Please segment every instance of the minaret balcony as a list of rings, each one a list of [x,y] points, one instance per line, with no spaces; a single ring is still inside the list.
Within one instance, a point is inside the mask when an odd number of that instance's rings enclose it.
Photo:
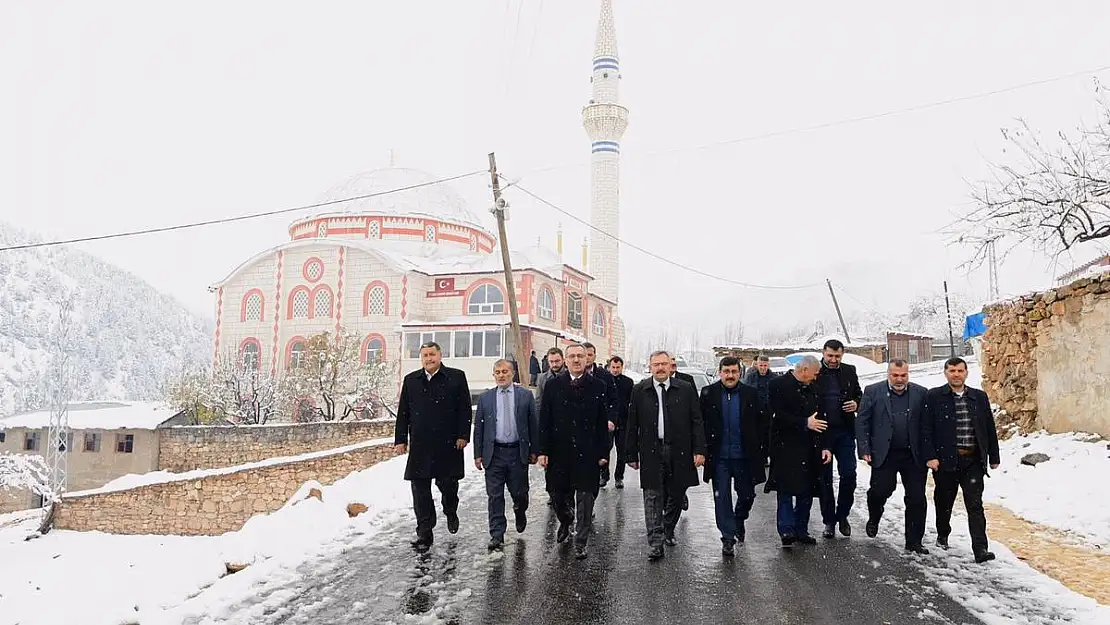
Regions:
[[[628,109],[621,105],[613,103],[592,103],[583,108],[583,123],[589,133],[598,132],[604,133],[606,137],[620,137],[626,129],[628,122]]]

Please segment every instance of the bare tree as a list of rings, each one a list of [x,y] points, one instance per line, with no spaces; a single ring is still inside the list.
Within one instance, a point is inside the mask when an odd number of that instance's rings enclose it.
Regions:
[[[165,401],[176,411],[184,411],[188,420],[188,425],[197,425],[208,424],[218,420],[220,415],[214,410],[216,388],[213,382],[214,378],[211,372],[204,370],[192,370],[184,368],[177,379],[170,383],[165,393]]]
[[[213,418],[225,418],[235,423],[264,425],[277,415],[286,405],[285,385],[281,378],[261,371],[257,362],[242,361],[235,352],[228,352],[217,364],[212,374],[207,403],[213,414]]]
[[[308,339],[306,351],[299,365],[288,377],[289,394],[296,403],[295,413],[298,420],[321,420],[328,421],[379,416],[393,408],[392,394],[387,390],[393,380],[393,365],[377,358],[363,358],[361,337],[341,327],[339,334],[324,333]]]
[[[4,452],[0,454],[0,490],[7,491],[28,491],[34,495],[43,497],[45,501],[54,499],[49,483],[49,470],[43,457],[38,455],[24,454],[15,454]]]
[[[1098,121],[1092,126],[1080,127],[1071,136],[1063,132],[1058,133],[1059,145],[1051,147],[1022,119],[1016,128],[1002,129],[1002,134],[1015,152],[1014,164],[992,164],[993,178],[979,183],[972,193],[977,209],[952,228],[956,242],[972,245],[971,265],[977,266],[987,259],[993,242],[1000,241],[1004,244],[1003,256],[1017,246],[1027,245],[1056,257],[1082,243],[1110,237],[1110,109],[1103,86],[1095,84],[1102,110]]]

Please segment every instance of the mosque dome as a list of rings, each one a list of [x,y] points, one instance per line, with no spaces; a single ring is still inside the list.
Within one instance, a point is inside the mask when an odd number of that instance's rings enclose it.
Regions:
[[[329,213],[351,215],[367,213],[390,215],[414,215],[433,216],[464,224],[485,227],[485,221],[469,209],[465,200],[450,187],[451,183],[432,184],[439,178],[430,173],[410,168],[392,167],[372,170],[355,175],[337,184],[320,198],[321,202],[335,201],[400,189],[405,190],[378,196],[337,203],[321,209]]]

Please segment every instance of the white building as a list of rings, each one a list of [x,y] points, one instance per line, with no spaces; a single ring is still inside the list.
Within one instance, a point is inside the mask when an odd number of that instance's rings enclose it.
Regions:
[[[419,367],[419,344],[432,339],[442,346],[446,363],[465,370],[475,391],[492,385],[492,362],[514,352],[503,269],[495,233],[447,184],[433,184],[405,191],[342,203],[345,212],[315,215],[292,223],[287,241],[252,256],[211,288],[216,296],[215,360],[231,352],[251,367],[274,373],[297,364],[309,337],[344,327],[363,336],[362,357],[398,361],[401,374]],[[624,351],[624,326],[617,312],[619,249],[614,238],[598,234],[594,239],[589,272],[563,262],[561,251],[535,246],[510,251],[525,353],[578,341],[595,343],[600,359]],[[627,123],[627,111],[617,103],[618,64],[611,1],[603,0],[592,74],[593,97],[582,113],[593,157],[591,218],[597,227],[615,236],[618,230],[619,140]],[[358,175],[334,187],[323,199],[338,200],[431,182],[435,177],[412,169],[387,168]],[[527,363],[521,363],[522,382],[527,380]]]

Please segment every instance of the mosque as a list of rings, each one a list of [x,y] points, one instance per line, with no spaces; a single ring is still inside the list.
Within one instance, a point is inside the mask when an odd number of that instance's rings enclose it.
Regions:
[[[486,224],[493,219],[472,212],[447,182],[340,204],[345,210],[298,219],[288,228],[289,240],[252,256],[211,287],[217,301],[213,361],[235,353],[245,366],[274,374],[299,365],[310,337],[344,328],[361,336],[361,359],[394,362],[399,376],[419,367],[419,344],[432,339],[442,346],[445,364],[465,370],[474,392],[492,386],[492,362],[515,353],[497,231]],[[611,0],[602,0],[592,67],[592,97],[583,109],[583,124],[591,144],[591,237],[579,267],[563,261],[561,237],[555,250],[536,244],[510,252],[525,353],[585,340],[596,345],[600,360],[624,352],[625,330],[618,312],[619,245],[619,144],[627,123],[627,109],[619,104],[619,61]],[[432,182],[436,177],[417,170],[392,167],[359,174],[333,187],[321,200],[338,200]],[[528,363],[521,363],[522,378]]]

